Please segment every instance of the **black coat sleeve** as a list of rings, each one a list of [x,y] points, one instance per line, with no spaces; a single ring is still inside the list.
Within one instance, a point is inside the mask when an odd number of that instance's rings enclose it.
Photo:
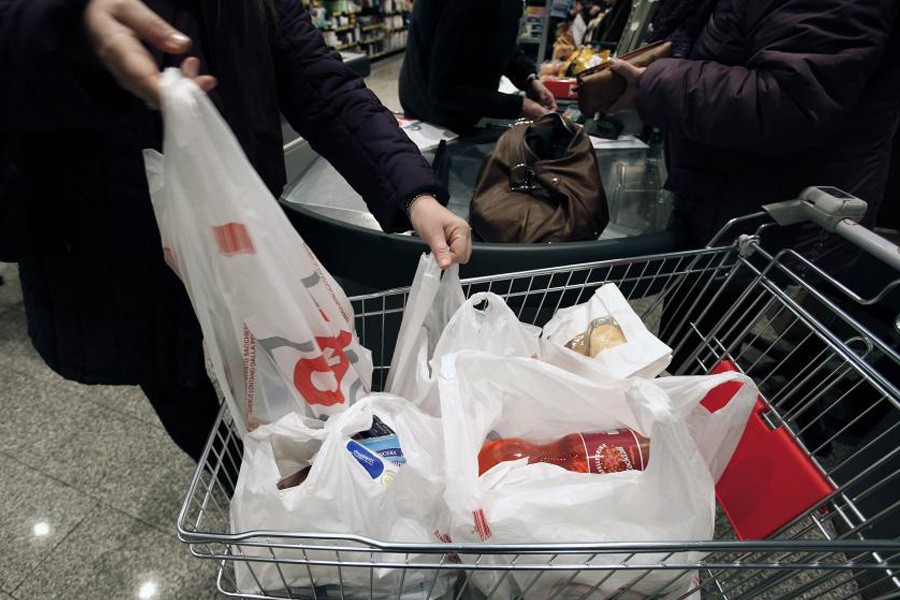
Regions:
[[[743,151],[774,153],[791,153],[805,150],[821,142],[856,103],[879,64],[900,11],[896,0],[770,0],[766,2],[748,2],[740,26],[747,34],[748,59],[741,65],[728,66],[714,62],[683,59],[662,59],[650,65],[638,81],[637,107],[642,119],[663,130],[697,142]]]
[[[359,77],[341,61],[339,55],[329,49],[300,3],[295,0],[276,0],[279,18],[274,52],[281,110],[291,125],[320,154],[330,162],[362,197],[385,231],[408,229],[409,225],[400,207],[403,202],[420,193],[429,192],[445,203],[448,197],[418,149],[400,128],[394,115],[385,108]]]
[[[526,90],[528,82],[529,75],[536,75],[536,69],[534,64],[524,53],[521,49],[517,49],[507,65],[504,73],[516,87],[522,90]]]
[[[49,131],[89,126],[100,121],[101,115],[85,82],[85,76],[99,69],[99,63],[95,60],[84,35],[82,15],[88,0],[0,0],[0,81],[4,90],[0,94],[0,130],[17,133]]]

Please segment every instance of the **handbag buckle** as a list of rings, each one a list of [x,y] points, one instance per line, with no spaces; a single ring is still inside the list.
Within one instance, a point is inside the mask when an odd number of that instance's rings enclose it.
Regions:
[[[538,183],[536,175],[532,167],[524,162],[516,165],[511,169],[509,177],[510,187],[510,191],[519,192],[529,192],[541,189],[541,185]]]

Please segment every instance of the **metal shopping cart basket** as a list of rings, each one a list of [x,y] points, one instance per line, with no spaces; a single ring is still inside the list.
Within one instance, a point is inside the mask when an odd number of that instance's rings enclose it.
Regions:
[[[489,290],[502,296],[523,321],[542,326],[559,308],[585,301],[601,283],[615,282],[649,326],[674,349],[673,374],[700,374],[735,368],[753,377],[762,392],[738,450],[716,489],[719,508],[715,540],[649,543],[548,544],[539,546],[464,544],[398,544],[336,531],[332,535],[267,531],[229,532],[228,495],[241,460],[230,421],[224,411],[191,484],[178,523],[179,535],[195,556],[219,561],[219,590],[226,596],[256,598],[417,598],[628,599],[639,598],[809,598],[840,599],[900,597],[900,356],[897,351],[900,254],[897,248],[842,217],[860,218],[866,207],[834,190],[811,188],[798,201],[766,207],[768,211],[733,221],[706,249],[469,280],[463,283],[467,295]],[[376,357],[375,387],[384,383],[408,291],[398,290],[353,299],[359,335]],[[858,253],[844,239],[850,239],[892,265],[876,291],[863,296],[805,259],[808,252],[823,254],[839,273]],[[770,253],[765,249],[767,235],[784,233],[783,225],[811,219],[832,232],[803,249]],[[255,585],[252,591],[237,589],[235,564],[243,563],[252,576],[265,565],[280,574],[278,586]],[[352,574],[368,574],[372,583],[387,568],[399,574],[391,591],[342,584]],[[843,269],[843,277],[871,282],[881,263],[864,254],[853,270]],[[302,569],[316,587],[291,590],[286,572]],[[474,583],[487,574],[497,583],[489,589]],[[330,573],[328,585],[318,585],[314,574]],[[610,581],[618,582],[615,593],[598,593]],[[881,311],[892,316],[872,320]],[[548,589],[544,577],[557,583]]]

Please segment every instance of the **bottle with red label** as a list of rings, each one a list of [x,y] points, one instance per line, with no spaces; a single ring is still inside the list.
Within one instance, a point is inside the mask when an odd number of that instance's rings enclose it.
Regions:
[[[500,462],[517,460],[527,458],[530,464],[537,463],[555,464],[567,470],[575,472],[601,474],[633,470],[645,470],[649,457],[649,439],[630,429],[620,429],[611,431],[569,434],[558,440],[547,444],[535,444],[521,439],[511,438],[490,440],[486,442],[479,454],[479,473],[483,474]]]

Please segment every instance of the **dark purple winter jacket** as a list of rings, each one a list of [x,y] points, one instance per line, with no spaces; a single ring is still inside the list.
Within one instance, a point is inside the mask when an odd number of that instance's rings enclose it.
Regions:
[[[31,337],[46,362],[64,376],[88,383],[190,382],[201,359],[200,333],[182,285],[165,266],[147,188],[141,150],[161,147],[161,117],[117,86],[88,48],[81,21],[86,0],[0,0],[0,255],[0,259],[19,259]],[[195,40],[191,52],[219,82],[211,97],[272,193],[279,196],[285,183],[280,114],[352,183],[386,231],[409,226],[398,205],[419,192],[430,191],[443,196],[429,166],[398,126],[396,120],[334,52],[329,50],[298,0],[144,0],[149,7]],[[178,65],[183,57],[156,55],[161,67]]]
[[[758,210],[759,205],[791,198],[808,185],[835,185],[875,205],[882,199],[888,166],[891,142],[900,114],[900,2],[896,0],[721,0],[694,46],[689,59],[665,59],[652,64],[638,81],[637,109],[642,119],[667,133],[669,178],[666,186],[678,196],[676,209],[695,245],[704,244],[729,218]]]

